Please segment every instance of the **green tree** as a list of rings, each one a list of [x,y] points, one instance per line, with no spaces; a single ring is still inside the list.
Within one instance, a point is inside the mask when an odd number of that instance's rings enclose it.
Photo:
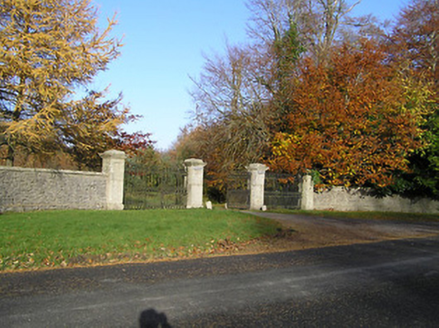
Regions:
[[[91,4],[90,0],[2,0],[0,6],[0,146],[4,148],[8,165],[13,165],[15,152],[19,149],[34,153],[51,151],[58,146],[63,144],[63,132],[70,129],[64,125],[73,121],[65,118],[81,115],[70,111],[84,110],[84,104],[92,106],[90,97],[85,98],[82,105],[75,98],[75,91],[78,87],[87,85],[99,71],[105,70],[109,62],[119,55],[120,40],[108,36],[115,23],[114,19],[109,20],[107,28],[100,32],[97,26],[97,10]],[[102,127],[108,126],[111,134],[115,127],[125,121],[126,112],[122,111],[113,117],[104,119]]]
[[[439,65],[439,0],[413,0],[401,11],[393,32],[390,36],[389,51],[393,57],[394,61],[399,63],[402,72],[407,75],[412,74],[412,78],[417,79],[419,85],[424,85],[429,91],[427,100],[429,111],[424,117],[423,127],[426,131],[422,136],[427,146],[409,156],[411,171],[400,178],[395,185],[385,192],[396,192],[427,196],[438,199],[439,195]],[[419,94],[412,92],[411,98],[413,103],[421,101]]]

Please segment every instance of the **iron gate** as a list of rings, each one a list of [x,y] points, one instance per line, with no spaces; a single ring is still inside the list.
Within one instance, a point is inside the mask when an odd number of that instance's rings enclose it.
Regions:
[[[186,172],[182,170],[178,170],[164,169],[160,170],[137,164],[127,163],[125,168],[124,187],[124,209],[130,210],[134,210],[158,208],[186,208],[187,191],[186,184]]]
[[[226,198],[227,203],[227,207],[233,209],[249,209],[250,203],[250,190],[249,186],[250,176],[249,172],[233,172],[228,176],[227,181],[227,194]]]
[[[264,202],[268,209],[277,208],[296,209],[300,209],[301,205],[301,195],[300,188],[301,176],[294,176],[286,174],[282,174],[270,172],[266,172],[265,181]]]

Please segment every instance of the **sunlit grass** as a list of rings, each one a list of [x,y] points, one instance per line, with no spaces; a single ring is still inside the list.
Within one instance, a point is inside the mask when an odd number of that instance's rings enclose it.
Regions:
[[[136,211],[52,211],[21,213],[7,213],[0,216],[0,270],[29,269],[47,267],[61,267],[101,263],[113,263],[161,258],[186,257],[203,254],[211,254],[226,241],[230,243],[243,242],[266,235],[275,234],[278,225],[273,222],[246,214],[231,211],[201,210],[158,210]]]
[[[337,218],[367,219],[374,220],[391,220],[395,221],[418,222],[439,222],[439,214],[413,213],[387,212],[352,212],[330,211],[315,211],[293,210],[276,210],[273,212],[280,213],[293,214],[308,215],[320,217]]]

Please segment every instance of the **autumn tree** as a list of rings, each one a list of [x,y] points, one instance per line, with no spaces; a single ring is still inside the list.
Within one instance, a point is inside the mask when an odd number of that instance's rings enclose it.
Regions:
[[[335,40],[340,26],[344,23],[355,3],[348,6],[347,1],[321,0],[249,0],[247,5],[253,15],[248,28],[251,43],[244,45],[227,45],[224,54],[207,57],[203,70],[199,77],[194,79],[194,88],[191,93],[196,108],[194,114],[197,123],[205,133],[206,139],[199,139],[199,145],[206,148],[198,154],[211,158],[219,163],[219,171],[228,172],[234,169],[240,169],[252,162],[260,161],[268,155],[268,145],[283,119],[284,111],[283,101],[288,95],[284,94],[283,79],[293,73],[295,63],[304,53],[313,56],[317,62],[325,57],[326,50]],[[276,109],[268,105],[275,96],[278,105]],[[216,155],[210,156],[214,150]]]
[[[61,150],[72,158],[77,163],[78,169],[82,169],[86,168],[95,170],[101,167],[101,159],[99,154],[109,149],[118,149],[124,151],[127,155],[132,156],[140,153],[144,150],[152,147],[153,143],[150,139],[150,134],[137,132],[135,133],[128,133],[121,129],[120,125],[129,123],[135,121],[138,117],[129,113],[129,109],[121,104],[122,99],[122,95],[113,100],[104,100],[105,93],[99,92],[90,92],[86,97],[78,101],[69,102],[70,107],[63,111],[58,119],[55,123],[55,129],[60,132]]]
[[[435,84],[439,85],[439,0],[412,0],[406,8],[403,8],[398,18],[393,32],[391,36],[391,43],[390,48],[394,56],[399,58],[399,60],[406,60],[406,64],[410,65],[414,69],[426,73],[426,77],[431,78]]]
[[[0,6],[0,145],[6,151],[7,165],[13,165],[15,153],[19,148],[29,152],[45,152],[52,151],[60,145],[85,149],[93,144],[97,139],[111,137],[120,125],[127,120],[127,110],[101,112],[109,103],[95,103],[102,97],[88,96],[80,100],[75,91],[91,82],[98,72],[106,69],[108,63],[119,55],[120,41],[109,36],[110,31],[116,22],[112,19],[105,30],[99,31],[97,24],[97,10],[91,4],[90,0],[3,0]],[[100,123],[96,126],[96,131],[92,131],[91,121]],[[93,116],[88,126],[81,124]],[[92,132],[93,137],[88,139]]]
[[[258,82],[258,73],[261,66],[250,47],[241,47],[227,45],[225,56],[216,56],[212,58],[207,58],[203,71],[198,79],[193,79],[195,86],[191,94],[193,100],[196,106],[195,115],[195,121],[198,126],[195,131],[198,138],[197,154],[206,161],[208,157],[218,164],[214,169],[224,173],[234,169],[242,168],[250,162],[258,160],[263,154],[268,145],[269,137],[265,117],[267,113],[263,105],[269,97],[265,86]],[[216,165],[211,161],[209,165]]]
[[[439,198],[439,66],[439,0],[413,0],[403,9],[397,19],[394,30],[389,36],[388,51],[393,61],[400,64],[402,74],[409,75],[429,90],[428,104],[430,110],[424,119],[423,127],[425,132],[422,136],[427,145],[409,156],[411,172],[402,176],[390,191],[401,192],[427,196],[435,198]]]
[[[317,61],[324,61],[334,43],[339,40],[349,27],[360,26],[364,27],[374,25],[370,20],[351,17],[350,12],[362,1],[332,0],[249,0],[248,6],[252,14],[248,30],[249,34],[259,45],[268,49],[275,43],[281,40],[291,30],[291,26],[294,26],[297,33],[298,42],[302,44],[307,52],[307,55]]]
[[[191,125],[187,125],[181,128],[176,140],[171,146],[168,153],[172,160],[178,162],[182,162],[187,159],[192,158],[204,158],[204,156],[200,155],[199,147],[203,132],[200,126],[196,126],[194,129]]]
[[[365,41],[360,48],[347,45],[334,49],[326,65],[322,65],[309,58],[303,60],[300,64],[301,69],[297,75],[290,78],[290,97],[283,102],[288,108],[285,130],[277,133],[273,143],[271,165],[272,169],[292,173],[318,172],[322,185],[333,185],[356,186],[374,185],[381,187],[391,185],[398,174],[409,170],[407,156],[423,146],[421,125],[423,116],[429,110],[426,106],[426,95],[428,91],[422,86],[400,74],[399,68],[388,64],[387,54],[380,46],[370,41]]]

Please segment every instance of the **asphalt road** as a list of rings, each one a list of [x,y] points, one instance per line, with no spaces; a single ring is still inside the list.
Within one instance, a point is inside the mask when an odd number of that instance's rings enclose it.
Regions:
[[[77,269],[65,269],[39,272],[0,274],[0,327],[161,327],[196,327],[432,327],[439,326],[439,237],[428,238],[399,240],[270,254],[226,257],[147,264],[139,264]]]

